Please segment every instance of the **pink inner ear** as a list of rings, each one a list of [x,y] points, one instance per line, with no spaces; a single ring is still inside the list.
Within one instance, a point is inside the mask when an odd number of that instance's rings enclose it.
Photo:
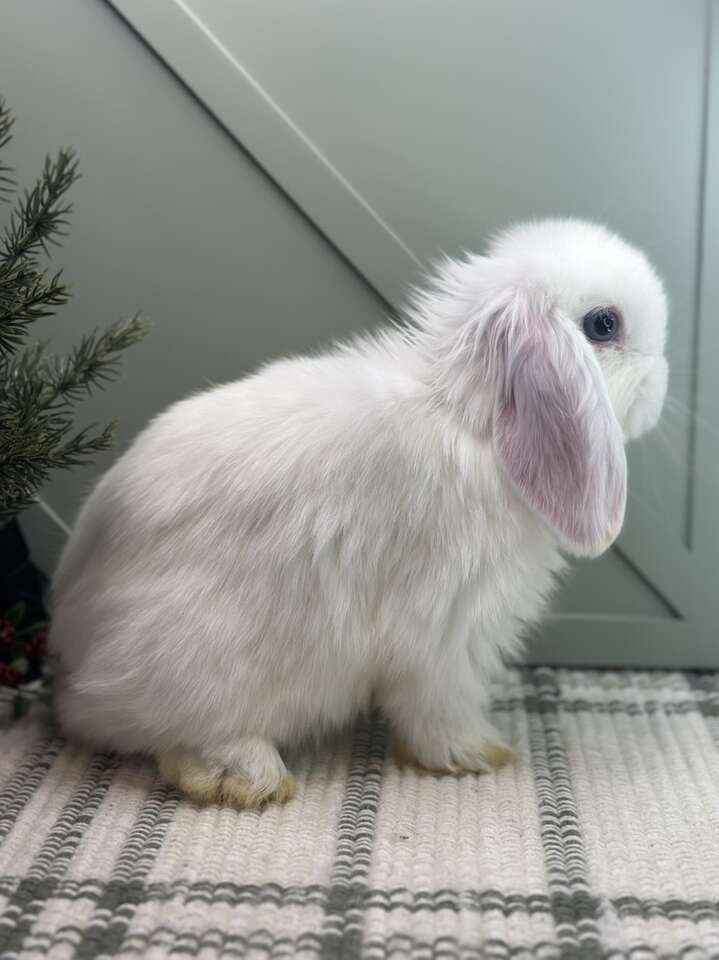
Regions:
[[[539,331],[522,323],[523,330],[512,329],[512,343],[504,356],[508,395],[496,418],[495,435],[499,455],[515,488],[530,507],[540,513],[570,553],[594,556],[606,550],[622,528],[626,499],[626,463],[620,427],[613,413],[598,364],[588,348],[572,341],[572,332],[559,324],[543,322]]]

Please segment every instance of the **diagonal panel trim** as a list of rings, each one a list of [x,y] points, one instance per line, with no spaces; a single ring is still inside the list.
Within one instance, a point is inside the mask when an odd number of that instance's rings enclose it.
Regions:
[[[421,261],[233,55],[182,0],[107,0],[198,98],[227,131],[236,139],[391,307],[398,307],[406,284],[412,281],[422,266]]]
[[[703,232],[703,253],[700,292],[700,324],[696,346],[697,367],[695,441],[695,489],[693,538],[701,565],[701,604],[707,619],[715,622],[719,607],[717,595],[717,579],[719,532],[719,510],[717,506],[717,492],[719,488],[719,445],[717,439],[717,420],[715,412],[719,395],[717,380],[719,356],[719,324],[715,321],[719,304],[719,271],[716,266],[719,256],[719,67],[716,52],[719,48],[719,1],[711,0],[708,7],[709,16],[708,29],[711,51],[707,80],[708,98],[706,175]]]

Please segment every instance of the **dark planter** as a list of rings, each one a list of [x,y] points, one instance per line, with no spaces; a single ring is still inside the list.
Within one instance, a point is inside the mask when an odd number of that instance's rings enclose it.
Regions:
[[[18,522],[14,518],[0,526],[0,612],[19,602],[24,602],[33,620],[46,620],[45,600],[48,584],[48,577],[31,562],[28,546]]]
[[[49,582],[44,573],[32,563],[28,547],[18,522],[15,518],[0,525],[0,684],[12,686],[37,679],[41,674],[44,657],[44,623],[47,619],[46,599]]]

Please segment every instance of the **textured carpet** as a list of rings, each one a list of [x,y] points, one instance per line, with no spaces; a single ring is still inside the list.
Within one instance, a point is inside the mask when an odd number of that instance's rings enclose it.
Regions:
[[[261,814],[197,808],[157,781],[152,765],[84,752],[55,737],[38,710],[0,733],[0,957],[285,957],[590,958],[719,957],[719,674],[604,672],[539,669],[512,673],[497,693],[495,718],[518,748],[517,763],[491,776],[436,777],[398,769],[387,753],[387,731],[380,721],[365,725],[318,756],[296,757],[292,766],[299,779],[298,797],[285,808],[270,807]]]

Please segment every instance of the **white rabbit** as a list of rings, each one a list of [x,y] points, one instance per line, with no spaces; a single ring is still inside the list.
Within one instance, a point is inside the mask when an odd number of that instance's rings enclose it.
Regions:
[[[411,302],[406,323],[311,356],[278,360],[243,380],[191,396],[157,417],[100,481],[83,507],[54,579],[51,644],[59,656],[58,709],[65,730],[97,745],[156,756],[162,774],[196,800],[251,807],[292,796],[293,782],[277,750],[346,724],[373,699],[389,719],[406,752],[430,769],[483,771],[506,762],[512,754],[489,718],[489,685],[505,659],[519,653],[521,631],[539,618],[563,563],[560,552],[593,556],[607,549],[621,529],[625,507],[626,469],[623,440],[648,430],[659,418],[666,387],[665,333],[667,305],[661,282],[642,254],[602,227],[574,220],[548,220],[515,227],[494,241],[487,255],[445,262]]]

